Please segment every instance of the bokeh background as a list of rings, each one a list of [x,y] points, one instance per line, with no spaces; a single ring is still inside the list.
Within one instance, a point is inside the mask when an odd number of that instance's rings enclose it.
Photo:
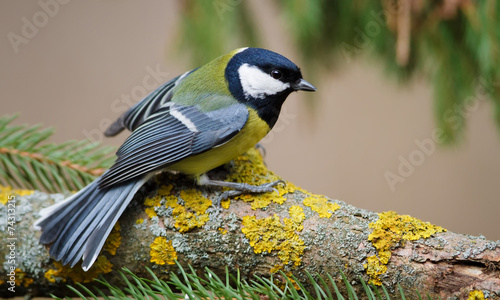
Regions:
[[[474,100],[471,105],[461,106],[464,124],[458,140],[452,144],[432,140],[439,123],[435,116],[435,94],[432,86],[434,78],[418,73],[400,85],[397,73],[387,75],[384,62],[364,55],[353,56],[340,54],[334,63],[312,63],[313,56],[325,53],[320,42],[304,51],[295,43],[293,31],[301,24],[291,26],[277,1],[253,0],[245,3],[245,8],[253,19],[255,32],[260,38],[251,45],[270,49],[286,56],[301,67],[307,80],[319,88],[317,93],[297,93],[289,96],[277,126],[263,142],[267,150],[266,160],[270,168],[283,177],[308,190],[342,200],[355,206],[379,212],[392,210],[438,224],[452,231],[476,235],[483,234],[489,239],[500,239],[500,136],[493,115],[493,103],[478,87],[469,97]],[[192,68],[200,61],[205,61],[204,47],[189,39],[200,38],[199,33],[191,36],[186,21],[197,16],[195,11],[187,15],[186,1],[152,1],[147,2],[127,0],[69,1],[0,1],[0,105],[2,115],[21,113],[15,123],[43,124],[57,129],[51,141],[62,142],[71,139],[87,139],[118,147],[127,136],[123,133],[116,138],[104,139],[101,132],[127,108],[165,81]],[[218,0],[207,7],[223,27],[225,19],[233,18],[241,1]],[[248,44],[228,36],[228,42],[205,48],[211,56],[215,49],[223,50],[218,55]],[[342,32],[352,32],[351,38],[339,42],[352,47],[360,28],[347,26]],[[222,28],[225,34],[240,34],[235,28]],[[398,176],[399,180],[389,184],[387,174]],[[387,41],[388,53],[397,44]],[[456,49],[448,49],[451,56]]]

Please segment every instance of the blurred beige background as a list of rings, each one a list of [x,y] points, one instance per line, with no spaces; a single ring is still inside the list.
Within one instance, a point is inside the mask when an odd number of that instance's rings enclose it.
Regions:
[[[493,121],[490,103],[477,94],[477,105],[469,109],[464,141],[458,147],[443,147],[431,140],[435,125],[433,117],[431,90],[424,79],[416,80],[408,86],[400,87],[386,77],[377,63],[356,60],[326,74],[318,74],[309,80],[319,89],[316,95],[302,93],[290,95],[284,108],[280,121],[264,142],[267,149],[267,162],[272,170],[305,189],[345,201],[353,205],[378,212],[393,210],[429,221],[456,232],[485,235],[489,239],[500,239],[500,136]],[[120,1],[113,0],[91,1],[43,1],[51,4],[45,11],[38,1],[0,1],[0,62],[1,114],[22,113],[16,123],[43,124],[57,129],[53,142],[77,139],[101,140],[103,129],[130,105],[163,82],[189,69],[189,57],[178,53],[178,1]],[[282,21],[274,17],[278,12],[267,0],[252,1],[252,7],[265,35],[262,46],[283,54],[299,64],[305,71],[307,67],[294,52]],[[402,177],[391,187],[384,176],[388,172]],[[118,138],[102,140],[106,144],[119,145],[127,135],[121,134]],[[308,110],[307,101],[316,101],[314,111]],[[419,148],[418,143],[425,145],[427,154]]]

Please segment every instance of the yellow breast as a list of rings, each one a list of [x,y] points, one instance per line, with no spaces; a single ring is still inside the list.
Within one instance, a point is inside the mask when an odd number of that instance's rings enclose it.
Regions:
[[[257,144],[270,130],[270,129],[266,122],[261,119],[253,109],[249,109],[249,114],[248,121],[239,133],[237,134],[230,140],[224,144],[197,155],[189,157],[169,166],[167,169],[197,176],[207,172],[230,161],[234,158],[244,153],[249,149]]]

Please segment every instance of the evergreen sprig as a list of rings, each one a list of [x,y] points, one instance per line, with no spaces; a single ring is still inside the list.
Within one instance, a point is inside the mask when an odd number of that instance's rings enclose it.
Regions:
[[[403,83],[414,77],[426,76],[434,91],[434,110],[437,125],[443,132],[443,142],[456,142],[463,132],[467,118],[482,100],[488,98],[492,101],[493,117],[500,130],[500,40],[500,1],[420,1],[416,4],[410,1],[393,1],[335,0],[327,1],[281,0],[273,2],[279,24],[285,25],[285,30],[295,42],[296,49],[303,57],[304,71],[311,71],[308,78],[317,73],[313,66],[324,66],[330,69],[340,62],[349,63],[353,58],[361,55],[374,58],[394,78]],[[203,61],[207,61],[216,53],[223,53],[237,45],[264,47],[262,33],[266,27],[277,23],[261,23],[246,1],[219,0],[215,1],[195,1],[183,3],[181,32],[183,49],[190,49],[196,67]]]
[[[315,279],[308,273],[310,291],[293,276],[288,276],[281,272],[278,281],[276,277],[264,278],[260,276],[249,282],[241,279],[238,271],[234,277],[226,268],[225,277],[221,278],[207,268],[201,276],[192,267],[188,273],[178,264],[180,276],[173,272],[168,273],[168,283],[158,278],[153,271],[147,268],[152,280],[139,277],[129,270],[125,268],[119,273],[124,283],[120,286],[116,286],[103,279],[95,280],[106,288],[106,293],[99,288],[95,287],[96,293],[81,284],[77,284],[77,288],[68,286],[80,299],[97,299],[102,298],[106,300],[155,299],[249,299],[257,300],[264,299],[326,299],[351,300],[364,299],[375,300],[391,300],[388,290],[383,286],[379,288],[375,286],[367,284],[360,278],[362,288],[361,292],[356,292],[344,273],[340,272],[345,292],[340,292],[340,285],[329,275],[325,278],[319,276]],[[399,293],[395,293],[401,299],[406,299],[405,293],[398,284]],[[423,299],[417,290],[415,299]],[[51,296],[56,299],[63,299],[53,295]],[[428,294],[427,299],[431,299]]]
[[[51,128],[44,128],[40,125],[29,126],[25,125],[11,125],[12,121],[17,118],[17,115],[0,117],[0,184],[20,188],[44,190],[50,192],[57,192],[79,190],[103,173],[114,161],[114,148],[109,146],[103,146],[98,143],[91,143],[85,140],[81,141],[73,140],[60,144],[44,143],[55,131]]]

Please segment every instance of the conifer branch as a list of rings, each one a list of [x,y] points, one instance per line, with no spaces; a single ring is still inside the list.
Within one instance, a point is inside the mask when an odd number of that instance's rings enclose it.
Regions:
[[[122,280],[121,285],[112,284],[105,280],[95,280],[99,286],[94,289],[106,300],[112,299],[114,300],[147,299],[152,295],[157,300],[159,295],[165,299],[288,299],[298,300],[303,299],[333,299],[334,294],[338,300],[353,299],[390,300],[391,298],[386,288],[367,284],[360,276],[359,280],[364,288],[357,293],[343,272],[340,272],[343,280],[337,284],[330,275],[324,276],[315,275],[314,277],[309,274],[307,283],[313,287],[309,293],[294,275],[288,275],[283,272],[269,278],[256,276],[249,282],[243,280],[237,271],[235,276],[226,269],[222,277],[207,268],[202,272],[196,272],[190,265],[190,272],[177,263],[179,276],[174,272],[169,272],[167,281],[158,278],[153,270],[146,268],[153,280],[140,277],[125,267],[120,273]],[[82,299],[88,299],[86,295],[96,300],[96,295],[88,288],[78,283],[77,288],[70,286],[68,288]],[[405,293],[400,287],[399,294],[395,299],[405,299]],[[64,298],[55,297],[60,300]]]
[[[305,77],[310,78],[319,73],[313,67],[325,66],[329,69],[343,63],[350,63],[355,57],[368,56],[375,58],[392,77],[400,82],[409,82],[411,78],[425,76],[434,91],[434,110],[437,125],[443,131],[443,142],[454,143],[462,135],[469,109],[485,99],[492,100],[495,121],[500,130],[500,68],[496,67],[500,64],[499,50],[500,46],[500,1],[431,1],[386,0],[372,1],[351,0],[312,1],[288,0],[276,2],[281,19],[286,23],[286,31],[295,41],[296,48],[303,57],[310,73]],[[248,1],[216,1],[212,2],[183,2],[181,36],[192,37],[183,39],[182,48],[192,51],[192,63],[196,66],[235,44],[258,45],[263,41],[257,17],[248,8]],[[235,30],[241,34],[234,34]]]
[[[15,289],[17,296],[28,294],[39,296],[55,293],[59,296],[68,295],[63,289],[68,285],[79,286],[78,290],[93,289],[96,283],[93,279],[100,277],[113,286],[115,291],[129,288],[126,294],[144,295],[127,282],[126,287],[115,272],[125,267],[138,277],[168,280],[171,288],[178,296],[179,290],[190,299],[201,299],[203,290],[207,285],[195,285],[198,278],[182,270],[177,278],[171,274],[180,273],[176,261],[186,269],[190,266],[199,274],[208,267],[215,275],[229,277],[228,271],[251,283],[258,282],[265,286],[261,293],[272,299],[300,299],[296,295],[303,295],[305,299],[317,299],[321,289],[325,280],[328,287],[322,290],[327,294],[338,291],[348,299],[356,299],[354,295],[364,295],[367,282],[377,286],[379,292],[397,298],[402,289],[407,299],[417,299],[428,294],[433,299],[485,299],[500,299],[500,242],[489,241],[484,238],[447,232],[442,228],[409,216],[399,215],[394,212],[375,213],[354,207],[343,202],[307,192],[290,182],[277,188],[278,193],[243,195],[221,203],[222,211],[209,207],[221,194],[222,190],[199,187],[189,177],[164,172],[151,179],[136,195],[109,236],[96,262],[88,272],[84,272],[79,264],[71,268],[51,259],[46,248],[38,243],[40,232],[33,232],[33,223],[42,208],[54,203],[53,198],[63,199],[63,195],[48,195],[37,191],[28,196],[17,195],[12,191],[7,205],[0,205],[0,215],[6,215],[12,207],[16,207],[16,221],[7,222],[7,218],[0,218],[0,229],[10,227],[16,230],[0,230],[0,238],[6,240],[14,235],[17,254],[11,256],[10,243],[0,243],[0,265],[10,281],[0,279],[0,297],[13,295],[7,288]],[[281,179],[266,168],[258,151],[253,149],[226,166],[227,180],[259,184]],[[264,291],[271,289],[280,294],[273,284],[282,287],[288,283],[289,298],[283,289],[283,298],[273,296]],[[223,297],[232,300],[231,293]],[[166,299],[176,298],[170,294]]]
[[[21,188],[44,190],[50,192],[58,192],[72,190],[79,190],[99,176],[112,164],[114,147],[102,146],[98,143],[90,143],[86,141],[79,141],[73,140],[61,144],[45,143],[55,131],[51,128],[44,128],[40,125],[29,126],[25,125],[15,125],[11,124],[18,116],[17,115],[0,117],[0,184]]]

